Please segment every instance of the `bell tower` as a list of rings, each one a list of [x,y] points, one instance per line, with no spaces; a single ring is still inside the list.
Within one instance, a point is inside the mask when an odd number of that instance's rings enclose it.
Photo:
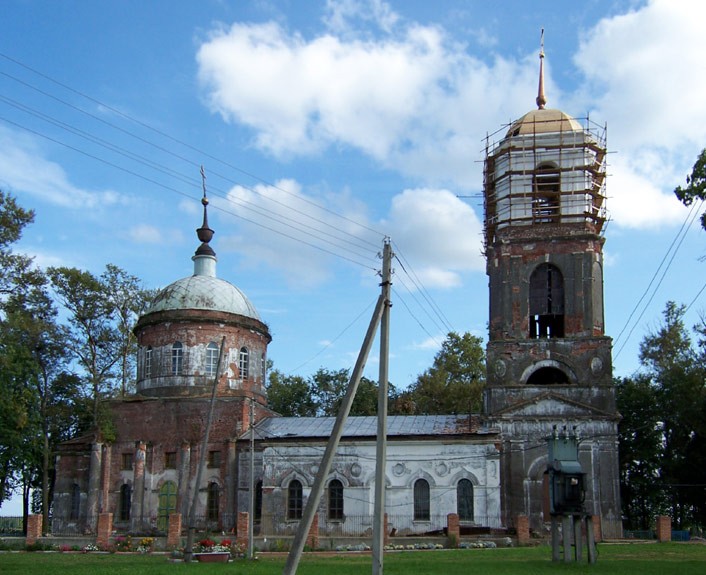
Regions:
[[[505,523],[512,526],[517,515],[528,515],[532,529],[541,530],[549,520],[545,472],[547,468],[546,440],[556,426],[575,428],[582,438],[578,455],[587,474],[586,510],[601,517],[605,535],[621,532],[617,448],[617,414],[612,380],[611,339],[604,334],[603,269],[606,151],[605,129],[585,120],[580,122],[559,110],[546,108],[544,89],[544,52],[541,48],[537,108],[487,139],[484,169],[484,237],[490,295],[487,387],[484,392],[484,412],[490,424],[501,428],[503,439],[501,462]]]

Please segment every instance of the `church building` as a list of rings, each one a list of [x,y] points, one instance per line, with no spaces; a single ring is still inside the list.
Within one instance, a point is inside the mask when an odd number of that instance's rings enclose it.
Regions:
[[[562,429],[579,435],[579,460],[585,476],[585,511],[599,518],[604,538],[622,535],[619,495],[617,413],[612,379],[611,340],[604,331],[602,230],[605,219],[605,130],[545,106],[542,52],[537,107],[498,133],[496,142],[488,139],[484,169],[485,249],[490,294],[486,384],[482,414],[389,417],[385,472],[388,525],[399,534],[440,532],[449,513],[456,513],[466,529],[514,529],[518,516],[527,516],[533,532],[544,535],[550,518],[547,500],[547,439]],[[233,531],[238,511],[252,511],[259,534],[292,535],[310,492],[334,418],[282,418],[268,408],[264,381],[270,331],[246,296],[236,286],[216,277],[216,256],[210,244],[214,232],[208,227],[206,194],[202,225],[196,232],[201,243],[193,257],[194,273],[162,289],[134,329],[139,345],[136,395],[109,401],[116,433],[110,441],[95,434],[69,441],[59,447],[53,517],[56,529],[94,530],[99,513],[113,512],[115,527],[136,532],[165,531],[170,513],[188,514],[196,491],[197,526],[214,531]],[[374,417],[349,417],[319,507],[319,524],[328,535],[350,536],[372,533],[376,426]],[[202,446],[215,382],[215,401],[207,446]]]

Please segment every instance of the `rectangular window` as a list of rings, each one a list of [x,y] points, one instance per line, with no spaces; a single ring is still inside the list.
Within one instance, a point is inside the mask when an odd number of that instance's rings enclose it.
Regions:
[[[121,464],[121,469],[124,470],[131,470],[133,466],[133,454],[131,453],[122,453]]]
[[[219,468],[221,465],[221,451],[209,451],[208,456],[208,462],[207,464],[209,468]]]
[[[177,452],[165,452],[165,469],[176,469],[177,463]]]

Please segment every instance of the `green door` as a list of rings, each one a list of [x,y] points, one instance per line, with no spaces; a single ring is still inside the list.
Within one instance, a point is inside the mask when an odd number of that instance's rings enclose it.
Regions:
[[[167,481],[161,486],[159,494],[159,502],[157,524],[158,529],[162,531],[167,531],[168,525],[169,515],[176,511],[177,488],[175,483],[171,481]]]

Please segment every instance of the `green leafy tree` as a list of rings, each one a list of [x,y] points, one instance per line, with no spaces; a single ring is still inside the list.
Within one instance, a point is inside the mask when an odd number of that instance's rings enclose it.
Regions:
[[[706,148],[700,154],[692,169],[691,174],[686,177],[686,187],[677,186],[674,191],[679,200],[687,206],[691,205],[695,199],[706,200]],[[701,222],[702,228],[706,229],[706,211],[701,216]]]
[[[660,474],[663,487],[669,495],[672,518],[678,528],[682,528],[693,522],[698,511],[685,486],[694,484],[694,469],[689,454],[693,457],[696,446],[695,441],[703,438],[703,409],[706,398],[704,386],[705,376],[703,365],[698,361],[698,355],[692,344],[691,337],[683,322],[685,307],[669,301],[663,313],[663,324],[646,336],[640,346],[640,358],[655,387],[662,426],[662,462]],[[703,509],[703,496],[699,500]]]
[[[660,485],[660,478],[662,459],[662,444],[661,411],[659,407],[657,390],[648,376],[643,375],[632,378],[616,379],[616,396],[618,410],[622,417],[619,426],[619,449],[621,498],[623,514],[626,518],[625,527],[634,530],[649,530],[656,515],[666,512],[664,492]]]
[[[68,345],[85,375],[92,401],[92,423],[95,429],[105,431],[109,424],[101,407],[101,400],[113,394],[116,375],[115,368],[123,356],[120,333],[114,322],[114,307],[105,284],[98,278],[89,272],[71,268],[48,268],[47,272],[59,301],[68,313]]]
[[[57,311],[44,282],[21,295],[11,297],[6,306],[5,337],[15,343],[15,359],[25,366],[24,374],[27,397],[31,402],[28,423],[24,431],[24,450],[21,465],[23,492],[27,493],[30,487],[35,488],[40,494],[41,512],[44,517],[43,529],[48,529],[51,494],[54,481],[52,451],[60,440],[68,438],[74,427],[78,412],[75,408],[80,402],[81,393],[77,378],[70,372],[70,355],[67,345],[67,330],[56,322]]]
[[[135,379],[134,378],[137,353],[137,340],[132,330],[141,314],[145,311],[156,294],[156,290],[145,289],[138,278],[112,264],[107,264],[105,272],[101,275],[100,280],[104,287],[109,305],[112,310],[119,341],[118,375],[120,395],[124,396],[134,390]]]
[[[318,405],[311,393],[309,384],[302,376],[287,376],[277,370],[269,370],[267,393],[269,407],[281,415],[291,417],[310,417],[317,415]]]
[[[480,411],[483,389],[485,382],[485,355],[481,338],[465,333],[461,335],[450,331],[436,355],[432,366],[419,376],[416,380],[397,402],[402,406],[412,404],[415,414],[466,414]]]
[[[31,285],[37,280],[33,277],[36,273],[32,268],[32,258],[21,254],[14,253],[11,246],[21,238],[24,228],[34,220],[34,211],[22,209],[14,197],[0,190],[0,296],[22,292],[27,285]]]

